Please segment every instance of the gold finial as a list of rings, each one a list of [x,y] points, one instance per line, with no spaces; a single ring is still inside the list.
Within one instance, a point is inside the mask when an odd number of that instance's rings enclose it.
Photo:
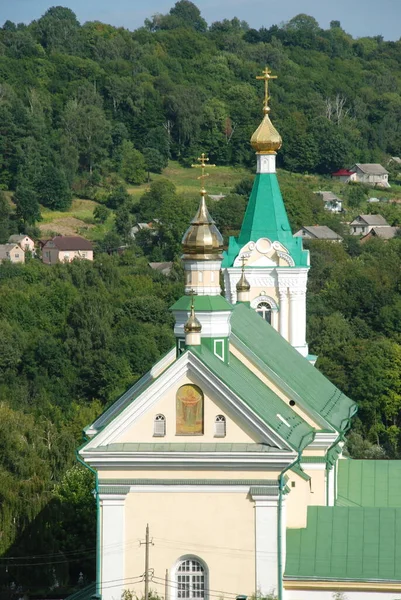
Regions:
[[[190,315],[187,321],[184,326],[185,333],[198,333],[201,331],[202,327],[195,314],[194,299],[195,290],[191,288],[190,292],[191,296],[191,304]]]
[[[242,266],[241,269],[241,276],[236,286],[237,292],[249,292],[250,288],[250,285],[245,275],[245,266],[246,260],[245,256],[242,256],[241,259]]]
[[[268,86],[270,78],[271,79],[277,79],[277,76],[273,76],[267,66],[266,66],[262,73],[264,74],[261,76],[256,76],[257,81],[258,80],[264,80],[265,84],[265,94],[263,107],[263,111],[266,115],[270,110],[269,105],[268,107],[268,102],[270,98],[268,91]]]
[[[201,180],[201,186],[202,184],[201,193],[202,195],[206,194],[206,191],[204,187],[204,182],[205,178],[209,176],[209,173],[205,173],[205,170],[206,166],[212,167],[216,167],[216,165],[215,164],[211,164],[207,165],[206,164],[210,159],[206,156],[204,152],[202,152],[201,156],[196,159],[201,163],[199,164],[192,164],[191,166],[194,168],[201,168],[202,170],[201,174],[197,179]]]

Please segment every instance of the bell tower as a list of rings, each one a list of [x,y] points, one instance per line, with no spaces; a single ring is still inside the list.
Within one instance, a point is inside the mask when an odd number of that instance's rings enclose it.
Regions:
[[[276,154],[282,146],[282,139],[269,117],[270,110],[269,82],[277,77],[271,75],[271,71],[266,67],[261,75],[256,78],[264,81],[263,119],[251,138],[251,144],[256,152],[256,175],[239,236],[230,238],[228,248],[224,255],[222,266],[224,274],[226,299],[235,304],[238,300],[237,285],[244,274],[250,287],[248,294],[250,305],[305,357],[309,354],[306,339],[306,290],[309,265],[309,252],[303,249],[302,239],[293,237],[276,174]]]

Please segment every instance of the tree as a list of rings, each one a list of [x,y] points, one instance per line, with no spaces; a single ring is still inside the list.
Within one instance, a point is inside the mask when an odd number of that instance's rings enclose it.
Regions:
[[[174,16],[180,20],[186,27],[190,27],[200,32],[205,32],[207,28],[207,23],[201,16],[200,10],[197,7],[197,6],[188,0],[179,0],[170,10],[170,15]]]
[[[130,233],[133,225],[133,220],[128,202],[118,207],[115,214],[115,227],[117,232],[123,239],[125,242],[130,237]]]
[[[23,184],[19,184],[14,195],[14,200],[16,207],[16,216],[26,225],[34,225],[36,222],[41,220],[40,208],[36,192],[33,188]]]
[[[99,223],[104,224],[107,220],[110,214],[110,210],[105,206],[100,204],[101,205],[99,205],[95,207],[93,215],[95,220]]]
[[[73,11],[68,8],[59,6],[49,8],[43,16],[37,21],[36,30],[42,46],[50,51],[57,50],[64,52],[73,52],[76,48],[78,39],[79,23]]]
[[[121,206],[125,204],[129,199],[129,195],[127,189],[121,185],[111,191],[107,199],[107,206],[112,209],[117,209]]]
[[[163,169],[168,166],[168,159],[163,156],[159,151],[154,148],[144,148],[143,153],[144,158],[147,171],[149,176],[149,172],[158,173],[162,173]]]
[[[37,186],[37,196],[40,203],[53,210],[58,210],[65,211],[69,209],[71,205],[72,199],[71,191],[68,184],[64,171],[52,164],[48,164],[44,168],[39,179]]]
[[[10,205],[4,193],[0,191],[0,243],[4,243],[8,241],[10,230],[10,225],[9,221],[11,210]]]
[[[144,157],[142,153],[135,149],[131,141],[123,140],[121,147],[121,161],[119,170],[121,175],[127,182],[138,185],[146,181],[146,166]]]

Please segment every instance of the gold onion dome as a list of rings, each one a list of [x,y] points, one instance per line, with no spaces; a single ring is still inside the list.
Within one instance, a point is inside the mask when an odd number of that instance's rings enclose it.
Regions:
[[[273,125],[269,117],[270,107],[267,105],[270,98],[268,94],[268,81],[277,77],[272,75],[266,66],[262,76],[255,77],[265,81],[265,95],[263,109],[264,117],[261,123],[251,137],[251,144],[255,151],[262,154],[272,154],[277,152],[282,146],[282,139],[280,135]]]
[[[200,204],[198,210],[189,227],[183,237],[182,242],[184,257],[196,259],[211,260],[217,260],[222,258],[221,254],[223,250],[223,239],[208,211],[205,200],[203,189]]]
[[[194,304],[193,299],[192,299],[190,316],[184,326],[184,332],[187,333],[197,333],[201,332],[202,327],[200,322],[199,321],[196,317],[194,308]]]
[[[236,288],[237,292],[248,292],[250,289],[250,285],[247,279],[246,279],[244,270],[242,270],[242,273],[240,278],[236,285]]]

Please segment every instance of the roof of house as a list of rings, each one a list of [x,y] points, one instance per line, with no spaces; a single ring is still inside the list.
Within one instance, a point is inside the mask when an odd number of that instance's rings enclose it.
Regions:
[[[96,583],[92,583],[87,586],[82,588],[65,598],[65,600],[89,600],[95,595],[96,591]]]
[[[301,236],[303,230],[310,234],[313,238],[318,239],[325,240],[341,240],[342,238],[341,236],[327,226],[322,226],[317,225],[313,226],[305,226],[300,230],[293,235],[296,236]]]
[[[52,240],[55,245],[58,249],[63,251],[74,250],[93,250],[93,247],[90,241],[82,237],[78,236],[55,236]]]
[[[385,226],[389,226],[389,225],[386,220],[382,215],[378,214],[366,214],[364,215],[359,215],[349,224],[351,225],[355,225],[360,224],[360,220],[362,220],[368,225]]]
[[[357,163],[353,166],[355,167],[362,171],[363,173],[371,175],[377,175],[388,174],[388,171],[381,165],[377,163]]]
[[[392,161],[398,163],[396,164],[401,164],[401,158],[399,157],[394,156],[392,157],[391,157],[389,162]]]
[[[9,243],[15,242],[13,243],[18,243],[26,238],[27,238],[32,241],[30,237],[25,234],[14,234],[10,236],[8,242],[9,240]]]
[[[337,171],[332,173],[332,176],[350,176],[354,174],[356,172],[349,170],[345,169],[341,169]]]
[[[401,486],[401,461],[371,460],[338,460],[338,495],[335,507],[308,507],[307,524],[305,528],[287,530],[287,559],[285,577],[299,579],[317,579],[321,578],[340,580],[348,579],[357,580],[401,580]]]
[[[8,258],[8,253],[15,248],[19,251],[23,253],[24,253],[24,250],[19,247],[18,244],[13,243],[10,243],[6,244],[1,244],[0,247],[0,259]]]
[[[319,195],[324,202],[342,202],[342,200],[336,195],[331,191],[317,191],[313,194]]]
[[[169,275],[171,271],[173,264],[173,262],[148,262],[149,266],[154,270],[158,271],[163,274],[165,275]]]
[[[371,236],[378,237],[384,239],[391,239],[395,237],[400,230],[400,227],[394,227],[388,226],[390,227],[376,227],[378,228],[373,227],[370,232],[361,238],[361,241],[368,237],[373,237]]]

